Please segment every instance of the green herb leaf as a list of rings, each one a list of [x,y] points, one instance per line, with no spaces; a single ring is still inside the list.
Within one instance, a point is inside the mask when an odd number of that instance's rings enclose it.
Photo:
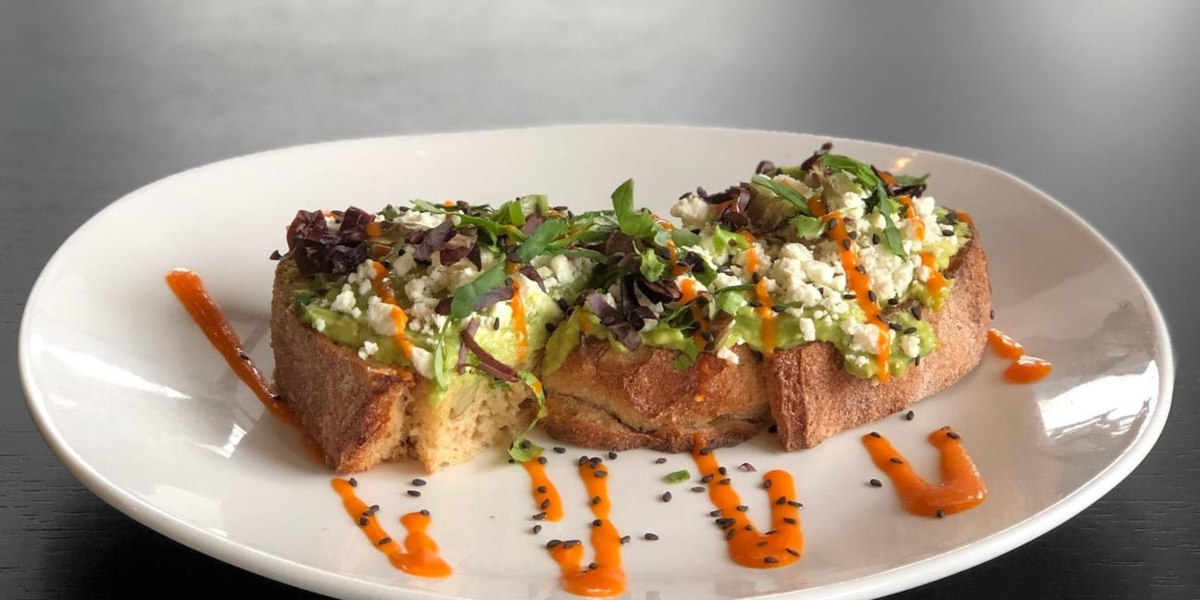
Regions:
[[[634,238],[648,238],[653,236],[655,232],[654,221],[649,211],[644,209],[638,210],[634,208],[633,192],[634,188],[634,181],[629,179],[619,186],[611,195],[614,209],[621,232]]]
[[[673,361],[673,365],[676,370],[683,370],[689,367],[695,360],[699,351],[695,344],[687,344],[680,349],[680,355]]]
[[[907,174],[894,174],[893,177],[897,184],[901,186],[919,185],[925,183],[931,175],[928,173],[920,176],[915,176]]]
[[[791,203],[804,214],[811,215],[807,201],[800,193],[789,186],[769,178],[763,175],[756,175],[751,179],[751,183],[768,190]]]
[[[823,159],[823,164],[829,169],[834,172],[841,171],[853,175],[859,184],[866,190],[873,189],[881,183],[872,170],[869,165],[848,157],[840,155],[826,154]]]
[[[429,212],[433,213],[444,214],[445,210],[441,207],[420,199],[412,199],[413,208],[421,212]]]
[[[663,479],[668,483],[678,483],[685,482],[691,479],[690,472],[685,469],[683,470],[675,471],[668,474]]]
[[[538,412],[527,428],[515,438],[508,448],[508,454],[515,460],[519,462],[526,462],[533,459],[542,452],[543,448],[531,442],[525,444],[527,435],[531,432],[538,421],[547,415],[544,392],[541,382],[530,371],[520,371],[519,376],[522,380],[533,392],[538,405]]]
[[[789,221],[795,228],[797,236],[806,240],[813,240],[819,238],[824,228],[824,223],[821,219],[804,215],[797,215]]]
[[[520,228],[525,222],[525,217],[519,199],[504,203],[498,211],[498,218],[503,219],[505,223]]]
[[[517,254],[523,263],[528,263],[537,256],[543,253],[549,244],[557,237],[566,231],[567,225],[560,219],[550,219],[543,222],[518,248]]]
[[[688,230],[680,228],[675,228],[670,231],[670,238],[677,247],[688,246],[695,246],[701,243],[701,239],[699,235]]]
[[[507,276],[502,262],[486,270],[473,281],[466,285],[459,287],[454,293],[451,305],[451,316],[457,319],[462,319],[474,312],[474,304],[477,299],[492,289],[502,284]]]
[[[738,233],[729,231],[720,226],[715,226],[713,232],[712,237],[715,254],[722,254],[726,253],[728,245],[732,244],[743,250],[749,247],[749,243],[744,236]]]
[[[649,281],[657,281],[662,278],[666,264],[652,249],[648,248],[639,252],[640,262],[640,272]]]
[[[888,196],[882,182],[877,181],[873,195],[876,205],[876,209],[885,219],[884,235],[885,247],[894,255],[906,258],[907,254],[902,245],[902,237],[894,221],[893,216],[899,209],[898,204]]]
[[[563,254],[569,257],[578,258],[587,258],[602,264],[607,264],[610,260],[608,256],[600,252],[585,248],[571,248],[564,251]]]

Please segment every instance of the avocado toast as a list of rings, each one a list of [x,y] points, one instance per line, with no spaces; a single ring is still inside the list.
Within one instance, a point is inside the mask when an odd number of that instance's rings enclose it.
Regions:
[[[278,388],[331,467],[341,472],[361,471],[386,460],[415,457],[430,471],[465,460],[491,444],[507,444],[514,460],[529,460],[539,449],[523,439],[538,418],[550,435],[568,442],[613,450],[644,446],[673,451],[688,450],[698,434],[714,446],[736,444],[776,421],[784,449],[809,448],[834,433],[882,417],[950,385],[977,364],[985,341],[991,298],[984,255],[969,217],[940,207],[924,195],[926,179],[893,175],[822,148],[800,166],[779,168],[764,161],[750,180],[713,195],[701,189],[682,196],[671,210],[681,226],[634,207],[632,180],[613,192],[613,210],[575,214],[538,196],[521,197],[498,206],[421,202],[372,214],[353,208],[337,213],[300,211],[288,231],[288,253],[279,257],[272,307],[272,334]]]

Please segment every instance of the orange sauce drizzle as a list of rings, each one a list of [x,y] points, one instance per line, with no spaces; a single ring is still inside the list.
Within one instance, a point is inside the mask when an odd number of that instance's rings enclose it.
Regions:
[[[679,252],[673,240],[667,240],[667,248],[672,265],[672,276],[677,277],[687,272],[687,266],[679,264]]]
[[[1026,355],[1019,358],[1006,369],[1004,375],[1007,380],[1014,383],[1029,383],[1037,381],[1049,375],[1052,369],[1052,364],[1046,360]]]
[[[988,340],[994,351],[1001,356],[1013,360],[1018,359],[1024,355],[1024,350],[1021,344],[1005,334],[994,328],[990,328],[987,332]]]
[[[528,348],[528,333],[526,323],[526,315],[521,296],[519,279],[515,277],[520,265],[516,263],[509,263],[506,270],[512,278],[513,295],[510,301],[510,305],[512,309],[513,323],[517,354],[516,363],[524,363]]]
[[[806,202],[811,214],[815,217],[821,218],[829,212],[826,204],[821,196],[818,194],[807,199]]]
[[[773,304],[766,288],[766,278],[761,278],[755,285],[756,299],[760,305],[755,309],[761,320],[760,335],[764,354],[771,355],[777,346],[777,329],[776,316],[772,308]],[[758,273],[759,258],[755,247],[751,244],[747,252],[746,270],[751,274]],[[745,234],[748,240],[752,239],[749,234]]]
[[[888,360],[891,346],[887,325],[880,317],[880,308],[876,302],[871,301],[869,280],[866,275],[857,271],[858,262],[855,244],[850,239],[840,212],[835,211],[824,216],[827,222],[834,221],[834,227],[828,230],[830,237],[838,247],[841,261],[850,289],[855,294],[857,303],[862,311],[867,322],[873,324],[879,329],[877,353],[875,359],[878,371],[877,378],[881,383],[890,380],[889,364]]]
[[[963,447],[959,436],[949,427],[943,427],[930,434],[928,441],[939,451],[941,476],[944,481],[939,485],[931,485],[922,479],[884,437],[873,434],[864,435],[862,440],[876,466],[886,474],[895,487],[905,511],[922,516],[937,516],[958,513],[978,506],[987,498],[987,491],[977,468]]]
[[[918,240],[923,240],[925,236],[925,226],[924,221],[918,218],[911,197],[903,195],[896,198],[906,207],[906,218],[912,222],[914,227],[914,232]]]
[[[988,340],[993,349],[1003,357],[1014,361],[1005,371],[1003,376],[1012,383],[1031,383],[1039,380],[1049,375],[1052,370],[1052,364],[1047,360],[1027,355],[1022,346],[1012,338],[991,327],[988,331]]]
[[[199,275],[187,269],[174,269],[165,276],[167,284],[213,346],[222,356],[233,371],[252,391],[268,411],[285,423],[295,425],[296,421],[287,406],[274,391],[263,375],[246,355],[240,339],[215,301],[207,292]]]
[[[411,362],[413,351],[413,345],[406,333],[408,318],[406,313],[397,303],[387,277],[387,270],[380,262],[373,262],[374,274],[372,281],[372,286],[380,301],[393,305],[391,314],[395,330],[393,337],[395,343]]]
[[[408,533],[401,548],[382,527],[374,513],[356,494],[353,487],[348,481],[338,478],[333,478],[330,485],[341,498],[346,512],[377,549],[385,554],[394,567],[412,575],[434,578],[446,577],[452,573],[451,567],[440,557],[438,545],[426,532],[431,520],[428,515],[418,512],[408,513],[399,520]]]
[[[721,511],[722,524],[730,558],[739,565],[752,568],[779,568],[799,561],[803,551],[804,542],[799,519],[799,507],[795,505],[795,491],[793,477],[784,470],[772,470],[763,476],[764,485],[771,500],[771,530],[760,534],[743,511],[739,510],[740,498],[725,475],[720,474],[720,467],[714,453],[705,447],[703,439],[697,437],[692,454],[702,477],[712,477],[707,484],[710,498],[715,507]]]
[[[365,232],[367,236],[372,238],[379,237],[382,233],[382,226],[377,222],[372,222],[367,224],[365,228]]]
[[[926,284],[931,294],[935,296],[938,295],[946,284],[947,280],[936,268],[936,260],[933,254],[929,252],[922,252],[920,256],[922,261],[922,264],[931,271]]]
[[[598,470],[609,471],[608,466],[602,462],[596,463],[586,461],[578,467],[578,472],[585,485],[589,498],[599,498],[598,502],[589,503],[592,513],[601,525],[591,527],[590,542],[595,554],[596,568],[582,568],[583,545],[562,543],[550,548],[550,555],[560,567],[562,589],[573,594],[591,597],[606,597],[624,593],[626,586],[626,575],[622,568],[620,551],[621,535],[609,519],[611,504],[607,489],[607,477],[597,477],[594,473]]]
[[[959,221],[966,223],[973,226],[973,219],[970,215],[965,212],[960,211],[956,211],[957,217]]]
[[[587,311],[583,310],[577,310],[580,332],[585,335],[589,333],[590,328],[590,324],[589,320],[586,315]]]
[[[529,475],[531,488],[538,510],[545,512],[545,519],[551,521],[560,521],[563,515],[563,507],[559,493],[547,474],[544,465],[535,458],[521,463]]]

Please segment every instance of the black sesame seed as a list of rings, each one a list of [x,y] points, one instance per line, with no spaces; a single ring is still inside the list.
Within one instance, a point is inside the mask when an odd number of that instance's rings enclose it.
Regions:
[[[797,501],[788,500],[788,505],[794,507],[798,508],[802,508],[803,504]]]
[[[421,496],[421,492],[416,490],[408,490],[406,493],[410,496],[415,497],[419,497]]]
[[[790,548],[785,548],[785,551],[790,554],[799,557],[801,553],[794,549]]]
[[[916,327],[911,327],[911,326],[903,330],[906,335],[912,335],[918,332]]]
[[[544,465],[548,463],[547,458],[543,456],[538,456],[537,458],[537,462],[542,465]]]
[[[732,539],[736,533],[736,529],[728,529],[725,538],[727,541]]]
[[[850,250],[851,246],[851,242],[848,238],[844,238],[842,241],[842,245],[845,250]]]
[[[581,456],[578,460],[578,465],[582,466],[584,463],[588,462],[588,458],[585,454],[585,456]]]
[[[665,502],[670,502],[672,498],[672,495],[669,491],[662,494],[662,501]]]
[[[772,480],[768,479],[763,482],[763,489],[767,489],[771,488],[772,484]]]
[[[626,545],[630,543],[631,539],[631,536],[627,535],[620,538],[620,542],[622,545]]]
[[[846,300],[854,300],[857,298],[856,294],[852,293],[847,293],[842,295],[842,298]]]
[[[593,527],[598,527],[602,526],[603,523],[601,519],[596,519],[591,522]]]
[[[507,460],[508,464],[515,464],[515,459],[511,458],[510,458]]]
[[[881,243],[881,239],[879,235],[877,234],[872,234],[871,241],[873,245],[877,245]]]
[[[557,305],[561,311],[565,312],[569,309],[569,305],[565,299],[560,298],[555,301]]]
[[[756,284],[762,279],[762,275],[756,272],[752,274],[752,282]]]
[[[426,509],[423,509],[419,511],[422,516],[430,516],[430,511]]]
[[[552,448],[555,453],[563,454],[567,451],[566,450],[565,448],[556,446],[556,447]]]
[[[546,331],[550,333],[552,333],[556,328],[556,324],[552,322],[547,322],[544,326]]]
[[[605,477],[608,473],[602,470],[598,470],[593,473],[595,477],[600,478],[601,478]]]
[[[668,461],[667,460],[666,458],[659,457],[661,458],[657,458],[654,462],[656,464],[664,464]]]
[[[578,540],[568,540],[563,543],[563,548],[571,548],[576,546],[582,543]]]
[[[747,305],[753,308],[760,308],[762,307],[762,303],[760,301],[756,300],[752,300],[747,303]]]
[[[532,531],[533,534],[538,534],[542,529],[542,525],[538,524],[537,524],[533,526]]]
[[[393,540],[389,537],[385,537],[381,539],[380,539],[378,543],[378,545],[382,546],[387,544],[391,542]]]
[[[701,338],[707,342],[714,341],[715,337],[711,332],[707,331],[702,331],[700,334]]]
[[[935,514],[936,514],[936,518],[941,519],[945,517],[946,513],[946,511],[942,509],[938,509]]]
[[[873,478],[869,480],[869,485],[877,488],[882,487],[882,482],[879,480]]]
[[[540,504],[540,508],[545,509],[549,508],[550,504],[551,506],[551,501],[548,499],[544,499]]]
[[[921,362],[921,357],[918,356],[913,359],[913,362],[914,366],[919,366]]]
[[[922,308],[919,306],[915,306],[911,309],[911,313],[916,319],[920,320],[922,317]]]
[[[418,487],[426,485],[427,482],[422,479],[418,478],[413,480],[412,479],[411,484]]]
[[[730,485],[732,479],[728,478],[724,478],[718,481],[718,483],[722,485]]]
[[[701,478],[701,483],[705,483],[706,484],[712,481],[714,477],[712,474],[708,474],[710,475],[706,475]]]
[[[590,564],[589,562],[588,568],[593,570],[598,568],[599,564],[595,562],[591,562]]]
[[[523,449],[527,449],[531,447],[531,442],[528,440],[524,440],[520,443],[520,447]]]
[[[353,487],[357,487],[358,483],[356,479],[352,477],[348,479],[348,483]]]
[[[855,240],[857,239],[859,235],[857,231],[851,231],[847,234],[850,239]]]
[[[891,459],[890,457],[890,461],[895,464],[902,464],[903,462],[900,458],[896,457],[892,457]]]
[[[695,486],[691,488],[691,491],[694,492],[701,493],[705,491],[705,488],[701,486]]]
[[[370,521],[367,517],[360,517],[358,521],[358,522],[360,526],[364,526],[368,525]]]
[[[748,511],[748,506],[744,505],[737,505],[736,510],[740,512],[744,512]]]
[[[786,306],[780,305],[773,305],[771,308],[772,311],[776,313],[780,313],[784,312],[787,308]]]
[[[748,463],[743,463],[737,468],[744,472],[756,472],[757,470],[752,464]]]
[[[711,454],[712,450],[710,447],[703,447],[699,452],[701,455],[705,456]]]
[[[723,475],[727,475],[727,470],[725,466],[720,466],[718,469],[719,474]]]
[[[557,539],[552,539],[546,543],[546,547],[549,548],[553,548],[557,546],[562,544],[562,541]]]
[[[894,323],[888,323],[888,327],[894,331],[898,332],[903,330],[903,326],[897,323],[892,322]]]
[[[777,424],[773,424],[768,428],[768,432],[773,434],[778,432],[778,426]]]
[[[647,533],[643,535],[645,539],[651,541],[655,541],[660,539],[658,535],[653,533]]]
[[[993,309],[991,309],[989,314],[991,319],[995,320],[995,310]]]
[[[545,486],[537,486],[536,489],[537,493],[539,493],[543,494],[547,492],[547,487]]]
[[[894,297],[887,300],[887,304],[890,306],[897,306],[899,303],[899,299]]]
[[[869,433],[871,434],[870,435],[875,438],[879,438],[883,437],[877,432],[873,431]]]
[[[769,564],[774,564],[779,562],[778,558],[773,556],[768,556],[764,558],[764,561]]]
[[[864,265],[856,265],[854,269],[856,271],[862,274],[866,274],[867,271]]]
[[[827,224],[827,228],[831,231],[835,229],[837,225],[838,221],[835,217],[834,219],[830,219]]]
[[[589,460],[593,467],[594,468],[600,464],[601,462],[602,464],[602,458],[598,457],[591,457]]]
[[[784,517],[783,520],[785,523],[792,524],[796,524],[797,522],[798,521],[794,518],[790,517]]]
[[[915,417],[915,412],[912,410],[908,410],[904,417],[906,421],[912,421]]]
[[[602,500],[600,496],[593,496],[591,500],[591,504],[594,505],[598,505],[600,504]]]
[[[727,528],[732,526],[736,524],[736,520],[732,518],[726,518],[722,517],[715,520],[715,523],[719,526],[723,528]]]
[[[764,547],[769,543],[765,540],[763,540],[755,544],[759,547]]]
[[[546,512],[540,512],[533,515],[532,514],[532,519],[535,520],[543,520],[546,518],[547,514]]]
[[[787,500],[787,498],[783,496],[780,496],[775,502],[776,505],[781,505],[786,504]]]
[[[611,460],[616,460],[618,456],[616,452],[614,452],[610,451],[609,453],[608,451],[608,458]]]
[[[722,513],[722,509],[717,509],[709,512],[710,516],[715,517],[720,517]]]
[[[954,231],[951,229],[945,229],[941,231],[942,235],[948,237],[954,235]]]
[[[952,432],[947,432],[947,436],[955,440],[959,440],[961,436],[960,435],[956,433],[951,431]]]
[[[876,302],[877,300],[877,296],[875,292],[871,290],[868,290],[868,299],[872,302]]]

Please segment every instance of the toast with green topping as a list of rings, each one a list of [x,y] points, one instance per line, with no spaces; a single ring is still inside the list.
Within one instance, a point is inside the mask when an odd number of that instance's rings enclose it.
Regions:
[[[939,207],[924,194],[926,177],[897,176],[831,152],[827,145],[799,166],[779,168],[762,162],[750,180],[713,195],[701,189],[681,196],[670,212],[682,221],[682,229],[633,208],[631,184],[614,193],[614,209],[622,228],[605,241],[609,262],[597,269],[598,288],[586,292],[571,318],[550,338],[542,373],[547,392],[546,430],[560,440],[611,449],[645,446],[667,451],[687,450],[697,433],[715,445],[734,444],[752,435],[771,417],[779,424],[781,444],[788,450],[813,446],[834,433],[882,417],[947,387],[976,365],[982,353],[991,307],[985,255],[968,216]]]
[[[275,382],[305,432],[320,449],[328,465],[340,472],[362,471],[387,460],[415,457],[430,471],[466,460],[490,445],[513,442],[513,456],[525,458],[535,450],[522,442],[525,432],[543,411],[541,384],[533,374],[549,332],[564,314],[565,298],[575,298],[590,276],[594,261],[568,249],[587,234],[565,208],[550,208],[544,196],[527,196],[494,208],[460,203],[433,204],[417,201],[410,207],[389,207],[375,215],[353,207],[343,212],[300,211],[287,231],[288,252],[278,258],[272,306],[272,343],[276,360]]]

